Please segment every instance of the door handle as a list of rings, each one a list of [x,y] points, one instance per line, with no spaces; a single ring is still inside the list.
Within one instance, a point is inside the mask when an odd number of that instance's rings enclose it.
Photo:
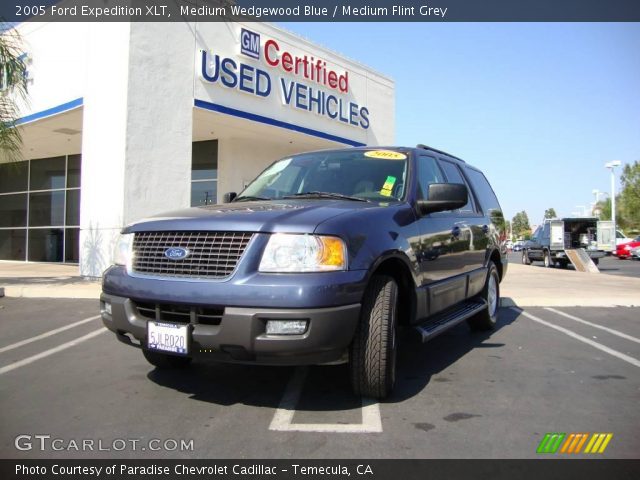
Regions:
[[[459,226],[457,225],[453,227],[451,232],[452,236],[457,238],[458,237],[460,236],[461,230]]]

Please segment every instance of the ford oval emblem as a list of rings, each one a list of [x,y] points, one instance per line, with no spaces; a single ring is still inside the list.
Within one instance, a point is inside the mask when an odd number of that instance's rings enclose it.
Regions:
[[[168,259],[173,260],[181,260],[186,258],[190,255],[190,251],[188,249],[180,247],[172,247],[165,250],[164,254]]]

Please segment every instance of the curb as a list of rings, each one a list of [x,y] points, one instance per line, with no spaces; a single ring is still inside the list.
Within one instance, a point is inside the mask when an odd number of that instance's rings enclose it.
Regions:
[[[101,288],[100,284],[75,284],[62,286],[50,285],[28,286],[12,286],[0,287],[0,292],[4,292],[0,296],[22,298],[51,298],[84,299],[92,299],[96,300],[100,298]]]

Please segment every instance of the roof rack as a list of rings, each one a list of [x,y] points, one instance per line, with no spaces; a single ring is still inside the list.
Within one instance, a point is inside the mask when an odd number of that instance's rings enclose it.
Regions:
[[[417,144],[416,147],[417,148],[434,151],[435,152],[446,155],[453,158],[458,160],[464,163],[466,163],[465,161],[460,158],[450,154],[444,151],[422,144]]]

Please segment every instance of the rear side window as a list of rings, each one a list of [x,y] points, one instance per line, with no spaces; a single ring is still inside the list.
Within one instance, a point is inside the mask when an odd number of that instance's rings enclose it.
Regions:
[[[461,172],[456,165],[450,162],[445,160],[441,160],[440,164],[446,176],[449,183],[467,184],[462,176]],[[457,211],[464,214],[475,213],[472,201],[472,194],[473,193],[469,192],[468,201],[466,205]]]
[[[485,213],[490,215],[494,211],[501,211],[501,207],[495,194],[485,176],[479,171],[471,168],[465,167],[466,174],[476,194],[478,200],[482,209]]]

